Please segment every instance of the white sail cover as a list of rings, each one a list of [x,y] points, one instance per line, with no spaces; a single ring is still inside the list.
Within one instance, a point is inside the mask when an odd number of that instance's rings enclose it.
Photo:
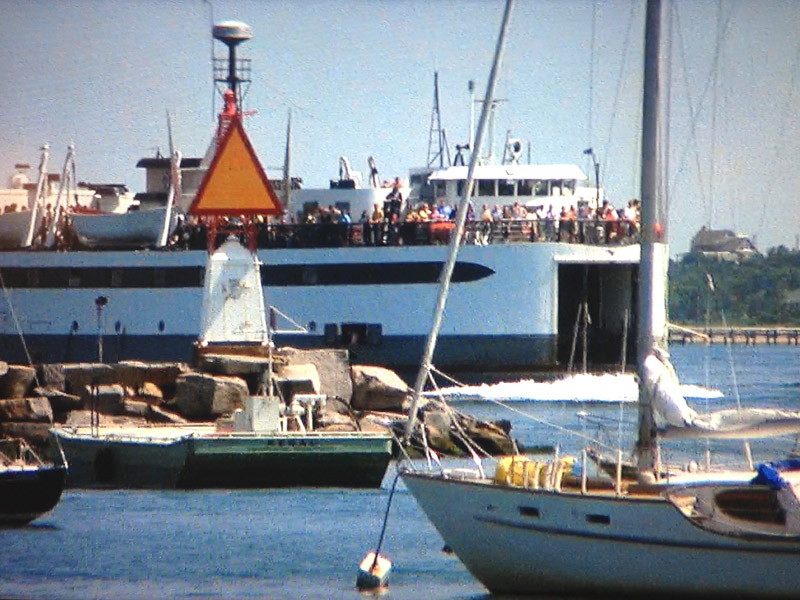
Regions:
[[[700,414],[689,405],[680,391],[677,376],[665,353],[658,350],[646,357],[643,367],[643,383],[657,417],[666,424],[658,433],[661,438],[755,439],[800,433],[800,412],[766,408],[723,409],[705,414]]]
[[[653,409],[668,425],[678,427],[690,426],[697,417],[697,413],[688,404],[680,391],[680,385],[674,369],[664,353],[660,351],[656,351],[645,358],[642,375],[644,388],[649,395]]]

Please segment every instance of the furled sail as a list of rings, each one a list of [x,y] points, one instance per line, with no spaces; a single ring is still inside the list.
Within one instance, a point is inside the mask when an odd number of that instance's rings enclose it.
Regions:
[[[662,438],[756,439],[800,433],[800,412],[777,409],[757,408],[727,409],[701,414],[689,406],[679,389],[679,384],[676,374],[665,353],[658,350],[647,356],[644,362],[642,375],[644,388],[650,397],[652,406],[657,416],[664,424],[657,434]]]

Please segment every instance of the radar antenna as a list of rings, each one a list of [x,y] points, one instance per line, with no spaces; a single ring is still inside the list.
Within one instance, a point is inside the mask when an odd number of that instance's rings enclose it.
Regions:
[[[215,87],[220,94],[224,98],[226,88],[234,93],[238,112],[242,113],[242,103],[251,83],[251,59],[237,58],[236,49],[239,44],[252,38],[252,31],[249,25],[238,21],[226,21],[213,26],[212,33],[213,37],[228,46],[228,58],[214,57],[213,66],[213,74]]]

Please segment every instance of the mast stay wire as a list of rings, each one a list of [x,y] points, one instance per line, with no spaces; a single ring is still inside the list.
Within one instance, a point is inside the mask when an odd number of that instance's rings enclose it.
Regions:
[[[800,70],[800,36],[797,43],[794,59],[791,69],[790,78],[789,93],[783,109],[783,113],[778,132],[778,142],[775,146],[775,159],[772,164],[777,163],[779,156],[786,147],[788,135],[790,118],[796,114],[794,110],[794,101],[795,91],[797,87],[798,73]],[[761,204],[761,212],[756,231],[762,230],[764,226],[767,214],[769,199],[772,195],[765,195],[767,196]]]
[[[628,19],[628,25],[623,43],[623,52],[618,75],[617,82],[606,140],[605,151],[601,150],[599,154],[599,160],[605,162],[605,170],[609,173],[608,157],[610,153],[608,150],[612,145],[613,140],[614,128],[619,111],[619,105],[623,87],[624,75],[627,66],[631,43],[634,20],[638,5],[637,3],[631,3],[631,6]]]
[[[699,117],[703,112],[705,104],[715,73],[719,67],[721,48],[730,29],[730,25],[734,10],[736,4],[731,4],[723,26],[718,27],[716,36],[714,53],[710,69],[696,107],[692,100],[687,74],[686,50],[682,32],[678,8],[674,6],[675,31],[679,42],[678,46],[681,60],[684,86],[686,90],[687,103],[690,116],[690,124],[689,141],[684,145],[677,168],[672,178],[668,183],[669,189],[674,189],[676,182],[685,169],[690,147],[694,150],[695,163],[698,170],[699,191],[703,204],[707,203],[700,162],[700,156],[697,138],[697,128]]]

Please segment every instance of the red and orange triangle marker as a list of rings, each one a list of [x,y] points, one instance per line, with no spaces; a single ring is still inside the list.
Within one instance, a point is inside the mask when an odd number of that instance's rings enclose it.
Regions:
[[[214,158],[189,209],[189,213],[202,216],[277,215],[283,214],[283,208],[245,132],[240,118],[234,118],[220,141]]]

